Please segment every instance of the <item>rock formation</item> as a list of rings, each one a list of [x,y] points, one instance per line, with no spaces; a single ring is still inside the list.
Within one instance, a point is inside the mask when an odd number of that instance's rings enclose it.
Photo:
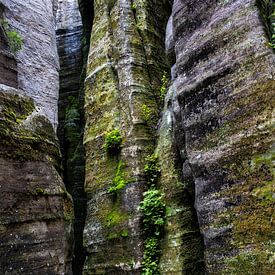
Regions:
[[[274,1],[264,0],[97,0],[64,0],[26,1],[4,0],[0,6],[0,118],[0,191],[3,204],[0,221],[0,274],[222,274],[273,274],[275,269],[274,256],[274,118],[274,38],[275,28]],[[24,41],[22,49],[16,53],[12,52],[4,24],[21,35]]]
[[[60,64],[59,81],[60,79],[59,98],[59,104],[58,121],[59,119],[58,133],[63,159],[63,178],[68,192],[72,195],[75,209],[74,234],[74,246],[73,269],[74,274],[81,274],[82,269],[85,258],[85,254],[83,250],[83,232],[86,214],[86,196],[84,190],[85,164],[83,142],[83,128],[84,124],[83,103],[83,87],[81,75],[85,75],[85,64],[83,64],[84,56],[82,53],[83,28],[78,3],[74,0],[60,1],[58,3],[56,17],[56,26],[57,42]]]
[[[54,129],[57,123],[58,60],[56,53],[52,1],[46,1],[39,3],[35,1],[6,1],[2,5],[3,9],[2,18],[6,20],[10,28],[18,33],[23,38],[24,42],[22,50],[16,54],[9,51],[8,42],[3,40],[3,30],[1,32],[1,45],[0,60],[8,60],[3,70],[1,65],[0,106],[0,193],[2,205],[0,219],[0,274],[71,274],[72,244],[72,228],[73,210],[71,196],[66,192],[60,173],[60,154],[58,141]],[[17,86],[17,81],[20,89],[11,88]],[[17,72],[15,59],[17,63]]]
[[[85,264],[84,273],[106,273],[119,274],[123,272],[131,272],[135,274],[140,272],[144,237],[141,222],[141,217],[138,207],[145,189],[145,181],[143,169],[146,157],[153,153],[155,140],[155,123],[146,119],[142,109],[149,109],[155,119],[158,113],[157,104],[157,93],[161,77],[166,67],[164,49],[165,20],[168,16],[169,8],[167,1],[147,1],[134,5],[129,1],[116,1],[112,2],[98,1],[94,7],[95,15],[91,38],[85,89],[85,107],[86,123],[84,141],[86,152],[86,177],[85,188],[88,198],[88,208],[84,236],[88,254]],[[118,152],[107,152],[104,148],[104,137],[114,129],[118,129],[123,139],[122,146]],[[125,188],[119,188],[118,177]],[[113,195],[108,190],[113,186],[115,190]]]
[[[198,217],[200,230],[203,236],[205,248],[205,262],[207,272],[211,274],[271,274],[274,270],[272,240],[273,235],[274,201],[274,168],[271,163],[274,155],[272,132],[272,113],[274,105],[274,92],[275,88],[274,73],[274,53],[268,45],[268,41],[262,20],[266,20],[268,13],[261,19],[259,10],[254,1],[175,1],[172,11],[174,51],[176,59],[176,75],[174,85],[176,92],[176,102],[173,108],[175,117],[176,144],[180,153],[184,155],[190,169],[183,165],[183,174],[194,179],[195,187],[195,205]]]
[[[11,28],[19,32],[24,42],[22,51],[18,51],[17,67],[18,65],[18,82],[19,88],[27,92],[35,101],[37,105],[41,109],[41,113],[47,117],[56,128],[58,122],[57,111],[58,87],[58,73],[59,65],[56,45],[55,32],[55,18],[53,1],[49,0],[41,2],[42,1],[20,1],[2,0],[5,7],[5,17]]]

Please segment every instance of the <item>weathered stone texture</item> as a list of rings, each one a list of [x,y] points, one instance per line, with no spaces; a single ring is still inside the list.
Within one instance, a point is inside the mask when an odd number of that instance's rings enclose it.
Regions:
[[[176,120],[177,145],[182,154],[186,154],[195,183],[195,204],[199,220],[200,229],[203,235],[205,248],[205,259],[207,272],[211,274],[271,274],[274,269],[274,251],[272,247],[274,240],[274,168],[271,163],[274,159],[272,118],[275,85],[274,76],[274,54],[269,46],[259,11],[253,0],[230,1],[188,1],[175,0],[172,15],[174,33],[173,37],[176,60],[176,79],[174,83],[177,101],[174,105],[174,112]],[[187,171],[183,165],[183,174]]]
[[[0,195],[2,204],[0,216],[0,274],[71,274],[72,248],[72,231],[73,210],[72,199],[66,190],[59,173],[61,169],[59,145],[54,131],[57,124],[58,70],[52,0],[48,1],[3,1],[5,8],[5,16],[11,29],[17,31],[23,39],[23,49],[16,54],[16,60],[18,64],[18,75],[19,87],[23,89],[14,89],[9,86],[17,86],[17,75],[12,82],[6,82],[8,76],[4,70],[4,80],[1,76],[0,95]],[[2,83],[10,85],[6,86]]]
[[[84,140],[86,151],[86,189],[89,201],[84,236],[88,254],[84,270],[84,274],[117,274],[128,273],[135,274],[140,272],[142,256],[143,234],[141,222],[141,216],[138,210],[139,203],[142,199],[142,193],[145,188],[145,182],[143,170],[145,157],[153,153],[155,140],[154,134],[155,129],[150,127],[152,121],[146,121],[141,111],[143,105],[147,106],[156,117],[158,112],[156,100],[160,84],[160,79],[166,66],[164,50],[164,36],[166,20],[169,10],[168,1],[135,1],[135,5],[130,1],[120,0],[118,1],[94,1],[95,18],[92,31],[86,83],[85,113],[87,118]],[[116,155],[107,154],[103,147],[105,135],[115,128],[119,129],[123,138],[122,151]],[[127,184],[125,188],[119,191],[117,195],[111,195],[108,191],[119,168],[119,162],[121,162],[121,175]]]
[[[9,45],[6,32],[1,23],[0,25],[0,83],[11,86],[12,87],[17,88],[18,84],[17,77],[17,65],[14,57],[12,53],[10,52]],[[4,20],[4,15],[5,7],[0,2],[0,20]]]
[[[202,239],[194,206],[195,196],[194,184],[192,176],[188,176],[187,171],[188,166],[185,151],[181,156],[175,145],[175,118],[173,112],[176,89],[172,84],[168,89],[165,100],[165,104],[158,133],[158,140],[156,153],[159,157],[159,162],[161,170],[161,174],[159,182],[159,187],[164,195],[164,199],[167,209],[165,230],[161,248],[161,255],[160,266],[161,274],[204,274],[203,245]],[[185,168],[184,175],[181,171],[182,164]],[[170,80],[173,84],[174,79]]]
[[[61,178],[57,171],[60,167],[59,158],[59,148],[52,125],[48,119],[40,115],[32,99],[22,95],[23,92],[1,84],[0,89],[0,194],[2,206],[0,216],[0,274],[71,274],[71,239],[73,212],[71,197],[67,193]]]
[[[21,51],[17,53],[18,71],[18,76],[19,88],[25,91],[27,95],[34,99],[38,107],[41,107],[41,114],[46,116],[56,128],[57,124],[58,75],[58,59],[55,35],[55,25],[53,0],[42,1],[8,0],[3,0],[6,18],[11,28],[17,31],[23,39],[23,47]]]

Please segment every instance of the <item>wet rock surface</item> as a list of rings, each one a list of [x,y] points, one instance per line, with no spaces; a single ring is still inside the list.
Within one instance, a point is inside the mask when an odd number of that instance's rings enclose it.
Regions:
[[[58,1],[58,6],[56,16],[56,20],[57,24],[56,28],[58,52],[60,63],[60,71],[59,78],[60,82],[59,95],[59,116],[58,135],[62,154],[63,172],[63,176],[64,182],[68,191],[73,197],[75,211],[74,230],[74,243],[73,270],[74,274],[82,274],[82,270],[85,258],[85,253],[83,249],[83,231],[86,215],[86,195],[84,191],[85,165],[83,142],[84,115],[83,112],[83,84],[81,82],[85,73],[85,67],[84,56],[82,53],[83,27],[77,0],[67,0],[65,1]]]

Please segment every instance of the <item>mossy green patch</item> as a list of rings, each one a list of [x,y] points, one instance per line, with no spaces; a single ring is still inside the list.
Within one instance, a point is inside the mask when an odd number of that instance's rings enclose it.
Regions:
[[[31,118],[27,125],[22,123],[34,110],[34,101],[26,97],[13,94],[0,93],[1,110],[0,113],[0,133],[1,141],[0,146],[1,148],[0,155],[9,158],[19,160],[50,160],[57,169],[60,166],[59,161],[60,156],[57,141],[55,138],[54,132],[51,124],[46,118],[36,115]]]
[[[110,193],[115,194],[120,191],[126,186],[127,182],[124,177],[123,166],[123,164],[121,160],[118,163],[116,174],[112,182],[112,185],[108,190]]]
[[[240,251],[237,256],[227,258],[225,261],[226,269],[224,274],[237,274],[238,271],[246,272],[246,274],[256,274],[255,271],[261,272],[259,274],[269,274],[268,272],[272,270],[271,265],[274,265],[274,249],[269,244],[274,243],[274,208],[275,204],[274,191],[274,185],[275,181],[274,172],[274,149],[270,149],[263,154],[256,155],[240,159],[236,159],[236,162],[227,165],[228,180],[236,183],[227,190],[220,193],[220,195],[228,199],[232,206],[225,211],[216,215],[216,227],[229,226],[232,233],[231,240],[231,245]],[[273,262],[270,262],[271,258]]]
[[[142,274],[152,275],[155,274],[160,274],[159,264],[160,258],[160,241],[164,226],[166,218],[166,206],[163,201],[163,195],[160,191],[156,189],[156,185],[159,178],[160,172],[158,161],[158,157],[155,155],[151,155],[146,158],[146,162],[144,170],[147,180],[149,186],[149,190],[143,193],[143,199],[140,203],[139,208],[143,215],[143,224],[146,237],[144,248],[143,258],[142,265]]]
[[[129,233],[127,229],[123,229],[123,230],[116,232],[112,232],[108,233],[107,238],[108,240],[112,240],[120,238],[127,238],[129,235]]]
[[[222,274],[223,275],[232,275],[247,274],[251,275],[266,274],[272,274],[274,270],[275,264],[274,258],[275,256],[275,249],[274,245],[271,253],[269,248],[267,251],[263,246],[262,250],[257,251],[252,251],[242,252],[238,255],[231,258],[226,261],[226,267]]]

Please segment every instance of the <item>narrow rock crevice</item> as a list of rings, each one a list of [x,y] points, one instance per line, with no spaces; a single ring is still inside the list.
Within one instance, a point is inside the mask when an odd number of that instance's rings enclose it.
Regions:
[[[84,114],[84,82],[86,74],[86,66],[89,49],[89,38],[91,30],[93,17],[93,5],[92,1],[79,1],[75,0],[63,1],[59,0],[56,14],[57,28],[56,32],[59,58],[60,62],[60,73],[59,77],[60,81],[59,100],[59,114],[58,118],[59,122],[58,133],[61,147],[63,168],[63,180],[68,191],[72,196],[74,204],[74,213],[75,217],[74,224],[74,252],[72,264],[73,274],[82,274],[83,267],[86,255],[83,245],[83,233],[87,211],[86,206],[87,202],[86,195],[84,188],[85,172],[85,153],[83,144]]]

